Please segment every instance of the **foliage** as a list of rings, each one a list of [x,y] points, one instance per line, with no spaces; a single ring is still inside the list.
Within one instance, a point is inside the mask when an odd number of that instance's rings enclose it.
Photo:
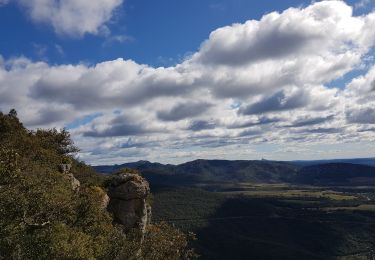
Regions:
[[[181,231],[166,223],[162,222],[157,224],[152,224],[147,227],[146,232],[143,237],[140,233],[134,230],[127,235],[129,243],[124,248],[122,255],[123,259],[152,260],[180,260],[196,259],[198,256],[193,249],[190,249],[188,245],[190,241],[192,241],[196,239],[194,234],[190,232],[187,236]],[[140,248],[138,242],[139,240],[143,241]],[[129,252],[137,252],[137,255],[129,254]]]
[[[140,253],[145,254],[144,259],[151,259],[147,256],[159,254],[177,259],[186,252],[186,237],[180,232],[171,227],[163,226],[156,232],[151,231],[147,232],[143,243],[137,238],[133,236],[125,236],[120,226],[114,225],[111,215],[106,211],[104,202],[105,190],[103,186],[106,178],[99,175],[90,167],[75,159],[74,154],[78,150],[74,145],[68,132],[64,129],[59,131],[55,129],[31,131],[27,130],[18,119],[16,111],[12,111],[7,115],[0,113],[0,258],[13,259],[136,259]],[[81,182],[80,189],[73,189],[70,176],[59,171],[59,166],[64,162],[72,165],[71,171]],[[176,241],[170,248],[163,247],[167,238]]]
[[[194,240],[196,239],[194,234],[190,232],[188,237],[183,233],[179,230],[171,226],[166,223],[162,222],[162,223],[151,225],[148,228],[141,248],[141,252],[140,256],[144,259],[176,260],[181,259],[191,259],[197,257],[193,249],[188,249],[188,244],[189,240]]]
[[[0,253],[7,259],[109,259],[112,252],[120,252],[121,248],[114,248],[111,242],[115,239],[125,242],[125,237],[117,228],[113,227],[110,215],[97,202],[103,200],[103,193],[83,187],[78,191],[73,190],[69,179],[61,173],[36,162],[34,165],[30,159],[18,161],[15,151],[3,149],[1,155],[0,180],[1,184],[0,197]],[[23,166],[24,161],[30,162]]]
[[[109,176],[105,176],[101,174],[97,174],[93,168],[87,165],[83,162],[78,160],[73,160],[72,163],[72,167],[71,171],[75,177],[76,178],[81,182],[81,185],[90,186],[101,186],[99,187],[105,186],[105,184],[110,178]]]

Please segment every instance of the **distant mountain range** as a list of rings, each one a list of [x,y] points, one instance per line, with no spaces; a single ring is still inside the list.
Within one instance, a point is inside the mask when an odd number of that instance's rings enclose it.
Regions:
[[[263,183],[288,183],[318,185],[375,185],[375,167],[370,165],[375,164],[375,159],[367,158],[369,159],[353,159],[321,161],[303,161],[285,162],[261,160],[203,160],[201,159],[177,165],[168,164],[152,163],[148,161],[141,161],[116,165],[95,166],[96,171],[105,174],[110,174],[124,168],[137,169],[154,185],[157,185],[188,186],[193,184],[204,183],[244,182]],[[358,164],[366,161],[366,165]],[[358,162],[356,163],[348,163],[346,162]]]
[[[290,161],[290,163],[291,163],[302,166],[306,166],[322,164],[335,163],[342,163],[359,164],[364,165],[375,166],[375,158],[356,158],[352,159],[341,159],[321,160],[302,160]]]
[[[120,165],[99,166],[93,167],[99,172],[107,174],[112,173],[120,169],[125,168],[137,169],[149,179],[153,179],[157,178],[167,182],[208,182],[212,181],[219,182],[235,181],[240,182],[261,182],[265,183],[286,182],[294,178],[300,167],[289,163],[263,160],[261,161],[254,161],[238,160],[234,161],[224,160],[204,160],[201,159],[177,165],[154,163],[146,161],[140,161],[132,163],[127,163]]]
[[[375,186],[375,167],[364,165],[344,163],[327,163],[329,164],[312,165],[301,168],[296,177],[295,182],[304,184],[317,185],[345,186]]]

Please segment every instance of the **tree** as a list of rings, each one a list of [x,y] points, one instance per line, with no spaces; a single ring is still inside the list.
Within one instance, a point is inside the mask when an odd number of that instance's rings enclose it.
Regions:
[[[9,113],[8,112],[8,116],[12,117],[17,118],[17,113],[15,109],[11,109]]]

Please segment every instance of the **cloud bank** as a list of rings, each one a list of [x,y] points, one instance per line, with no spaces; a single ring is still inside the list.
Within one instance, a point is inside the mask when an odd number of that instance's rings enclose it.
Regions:
[[[360,16],[353,16],[352,7],[340,1],[322,1],[303,8],[290,8],[281,13],[275,12],[263,16],[259,21],[253,20],[220,28],[212,32],[196,52],[176,66],[156,68],[130,60],[119,59],[88,66],[83,64],[71,65],[50,65],[44,62],[34,62],[25,58],[5,60],[0,59],[0,110],[6,111],[15,106],[27,126],[35,127],[63,126],[90,115],[101,114],[92,120],[71,130],[82,149],[81,158],[94,163],[107,163],[142,158],[174,161],[191,159],[195,157],[218,158],[246,158],[264,155],[284,160],[281,154],[301,154],[300,143],[313,148],[305,153],[317,157],[322,152],[314,145],[323,144],[369,143],[374,140],[373,125],[375,121],[375,66],[349,83],[333,86],[334,82],[353,70],[360,70],[368,66],[370,51],[375,42],[375,12]],[[89,11],[94,19],[81,28],[76,28],[74,34],[98,33],[99,27],[109,19],[113,11],[122,1],[96,1]],[[31,13],[45,11],[33,9],[33,3],[39,2],[49,10],[55,10],[69,16],[70,5],[85,5],[85,1],[66,1],[67,7],[54,0],[50,7],[46,1],[36,1],[20,2]],[[263,146],[285,147],[266,152],[251,148]],[[61,33],[67,33],[71,25],[58,22]]]

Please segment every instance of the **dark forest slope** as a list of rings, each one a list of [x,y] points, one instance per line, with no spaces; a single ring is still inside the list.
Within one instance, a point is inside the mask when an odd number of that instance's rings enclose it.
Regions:
[[[183,186],[200,183],[246,182],[259,183],[286,183],[316,185],[348,185],[346,186],[361,185],[370,186],[375,185],[375,167],[367,165],[344,163],[333,163],[319,164],[302,167],[290,163],[264,160],[260,161],[240,160],[233,161],[225,160],[203,160],[201,159],[177,165],[154,163],[146,161],[141,161],[109,166],[96,166],[95,169],[99,172],[109,174],[123,168],[127,168],[139,170],[153,185]]]
[[[328,163],[330,164],[315,165],[302,168],[297,175],[296,180],[298,183],[314,185],[375,185],[375,167],[364,165],[353,164],[343,163]]]
[[[232,181],[239,182],[265,182],[270,183],[291,181],[297,173],[300,167],[285,162],[267,161],[254,161],[238,160],[234,161],[224,160],[203,160],[201,159],[177,165],[165,165],[157,163],[153,163],[146,161],[141,161],[133,163],[126,163],[121,165],[105,166],[95,166],[96,170],[103,173],[111,173],[122,168],[129,168],[138,170],[148,177],[155,181],[162,181],[170,183],[197,182],[211,182],[209,181],[222,182]]]

